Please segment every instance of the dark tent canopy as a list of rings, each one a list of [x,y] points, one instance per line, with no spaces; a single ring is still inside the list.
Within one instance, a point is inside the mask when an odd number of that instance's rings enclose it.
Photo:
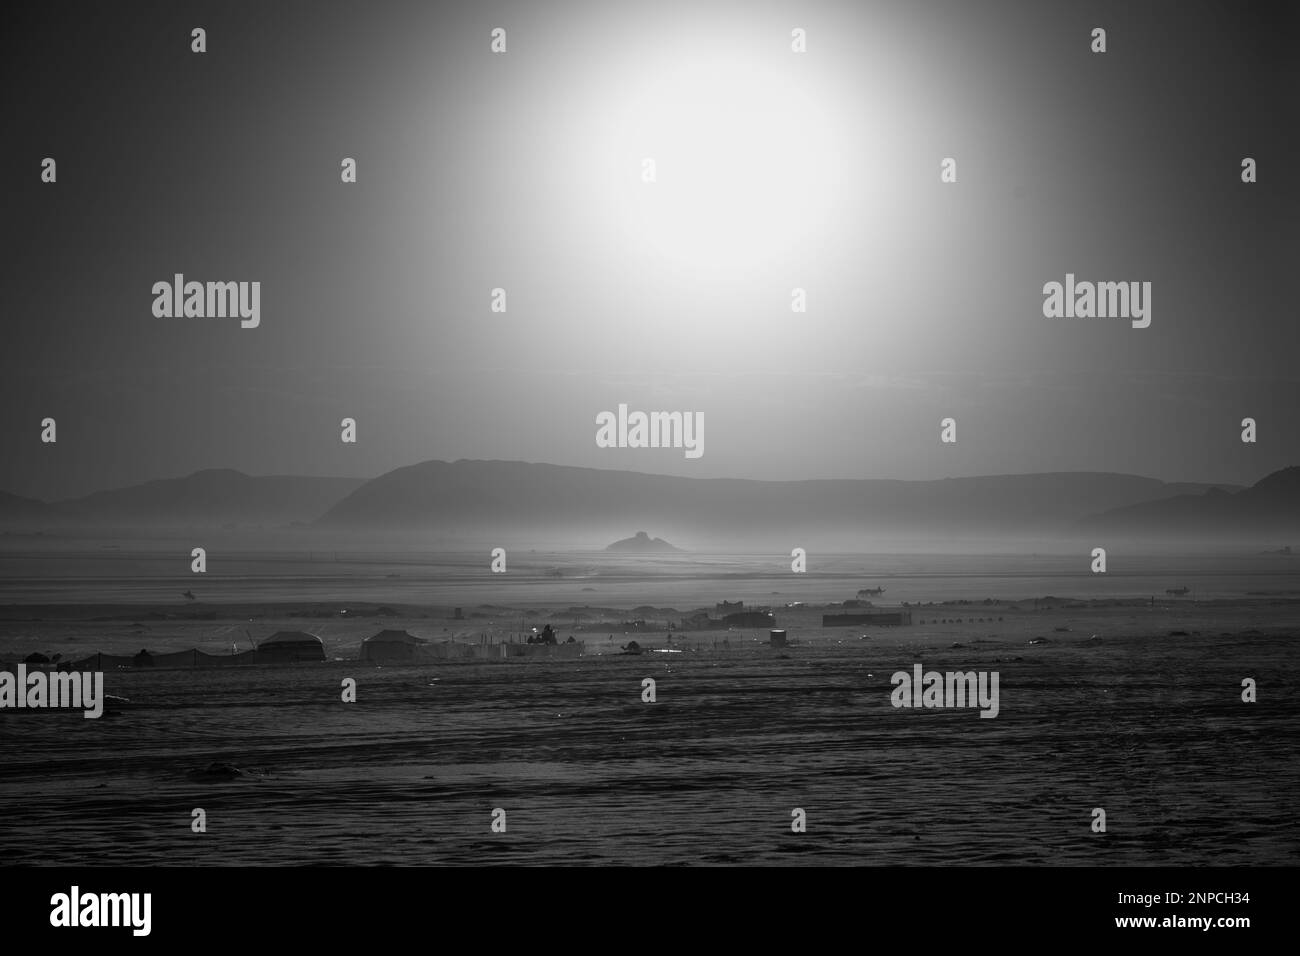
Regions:
[[[280,662],[325,661],[323,641],[317,636],[303,631],[280,631],[261,642],[258,647],[259,657],[262,662],[276,663]]]
[[[386,629],[363,641],[360,651],[360,660],[379,663],[398,662],[407,662],[416,660],[420,654],[419,648],[429,642],[414,636],[402,630]]]

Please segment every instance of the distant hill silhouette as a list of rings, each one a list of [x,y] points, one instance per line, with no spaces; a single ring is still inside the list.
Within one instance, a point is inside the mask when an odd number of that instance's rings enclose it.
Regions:
[[[1251,487],[1234,491],[1213,488],[1194,494],[1185,494],[1118,507],[1083,519],[1078,525],[1091,532],[1151,537],[1196,536],[1256,538],[1263,535],[1287,539],[1287,532],[1300,531],[1300,467],[1292,466],[1270,474]]]
[[[282,526],[294,522],[310,523],[363,483],[365,479],[289,476],[253,477],[228,468],[199,471],[186,477],[158,480],[49,504],[8,496],[0,497],[0,520],[6,527],[26,525],[73,528],[92,527],[123,528],[160,527]]]
[[[248,527],[277,528],[296,522],[347,535],[405,532],[478,542],[491,535],[498,541],[599,548],[629,527],[655,527],[671,539],[718,544],[789,541],[791,548],[818,537],[870,549],[874,537],[1057,536],[1129,531],[1158,536],[1198,533],[1268,534],[1267,542],[1286,543],[1285,528],[1300,527],[1300,467],[1274,473],[1250,488],[1170,483],[1124,474],[1072,472],[912,481],[865,479],[778,481],[691,478],[511,461],[431,461],[396,469],[371,480],[293,476],[253,477],[234,470],[214,469],[52,503],[0,493],[0,527],[6,530]]]
[[[320,518],[316,527],[373,531],[414,529],[514,536],[550,529],[578,530],[589,538],[607,529],[655,526],[671,534],[703,532],[716,540],[830,533],[967,534],[1058,533],[1072,528],[1087,515],[1189,492],[1200,495],[1209,485],[1172,484],[1130,475],[1099,473],[1060,473],[946,479],[935,481],[857,480],[768,481],[690,478],[521,462],[463,460],[455,462],[431,461],[396,469],[359,487]]]
[[[632,537],[619,540],[607,546],[605,550],[613,552],[650,553],[666,553],[675,552],[679,553],[684,550],[674,546],[660,538],[650,538],[646,532],[640,530]]]
[[[50,505],[37,500],[0,492],[0,523],[6,526],[39,525],[53,520],[53,513]]]

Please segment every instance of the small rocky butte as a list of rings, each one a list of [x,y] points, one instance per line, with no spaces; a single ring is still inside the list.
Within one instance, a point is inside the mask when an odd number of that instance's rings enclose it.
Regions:
[[[632,537],[619,540],[609,545],[605,550],[613,552],[648,553],[659,553],[680,552],[684,551],[659,538],[650,538],[646,532],[639,531]]]

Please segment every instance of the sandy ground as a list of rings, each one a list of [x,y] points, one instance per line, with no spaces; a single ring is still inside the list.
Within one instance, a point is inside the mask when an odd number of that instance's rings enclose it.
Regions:
[[[764,646],[766,631],[677,633],[670,653],[617,654],[627,639],[667,651],[666,631],[582,631],[582,616],[548,607],[466,608],[470,621],[448,621],[446,609],[403,605],[378,618],[374,607],[320,603],[0,608],[0,661],[27,654],[229,649],[230,642],[297,627],[323,635],[331,658],[354,658],[359,640],[386,626],[432,639],[500,637],[546,622],[588,644],[583,660],[372,667],[349,660],[282,667],[108,672],[106,692],[131,700],[98,720],[51,710],[0,712],[0,842],[8,862],[81,864],[510,863],[1293,864],[1300,860],[1300,825],[1295,808],[1300,675],[1294,644],[1300,606],[1287,599],[1222,601],[957,604],[916,609],[912,628],[822,629],[819,608],[780,610],[794,645],[781,651]],[[974,709],[897,709],[890,705],[890,675],[918,663],[937,670],[996,670],[1000,676],[1000,714],[983,720]],[[358,702],[343,704],[339,686],[349,676],[358,682]],[[1240,701],[1244,677],[1259,681],[1259,703]],[[1090,832],[1094,807],[1106,809],[1107,833]],[[507,831],[491,833],[492,809],[506,809]],[[807,833],[791,833],[792,809],[806,811]],[[206,810],[207,833],[191,832],[193,809]],[[235,776],[203,773],[215,761],[239,768]],[[657,681],[655,704],[641,701],[645,677]]]

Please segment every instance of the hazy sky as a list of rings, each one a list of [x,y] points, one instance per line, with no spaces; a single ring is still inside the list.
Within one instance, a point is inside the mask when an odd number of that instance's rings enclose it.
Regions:
[[[1295,91],[1300,88],[1293,5],[1201,3],[674,2],[285,3],[45,5],[10,15],[0,45],[4,100],[0,489],[49,499],[217,466],[250,472],[371,476],[424,459],[503,458],[702,476],[919,478],[1057,470],[1125,471],[1171,480],[1251,482],[1300,458],[1295,272],[1300,256]],[[624,402],[634,409],[703,412],[706,452],[597,448],[595,416]],[[260,327],[243,330],[237,319],[154,317],[152,285],[179,272],[193,280],[261,281]],[[1088,281],[1150,281],[1152,322],[1044,318],[1042,286],[1069,273]],[[939,420],[957,419],[957,444],[939,444]],[[1238,440],[1244,416],[1259,420],[1258,444]],[[358,444],[340,442],[342,417],[358,419]],[[43,417],[58,420],[57,445],[39,442]],[[358,183],[340,183],[342,157],[358,160]],[[1239,181],[1244,156],[1258,159],[1258,183]],[[190,53],[192,27],[206,28],[208,53]],[[507,29],[507,53],[489,52],[492,28]],[[1108,52],[1090,52],[1090,30],[1106,28]],[[957,183],[939,182],[944,157],[957,159]],[[39,181],[44,157],[57,159],[57,183]],[[791,53],[793,28],[807,30],[807,53]],[[807,290],[808,312],[790,311],[794,287]],[[489,310],[495,287],[507,290],[507,313]],[[655,159],[657,182],[642,182],[643,158]]]

